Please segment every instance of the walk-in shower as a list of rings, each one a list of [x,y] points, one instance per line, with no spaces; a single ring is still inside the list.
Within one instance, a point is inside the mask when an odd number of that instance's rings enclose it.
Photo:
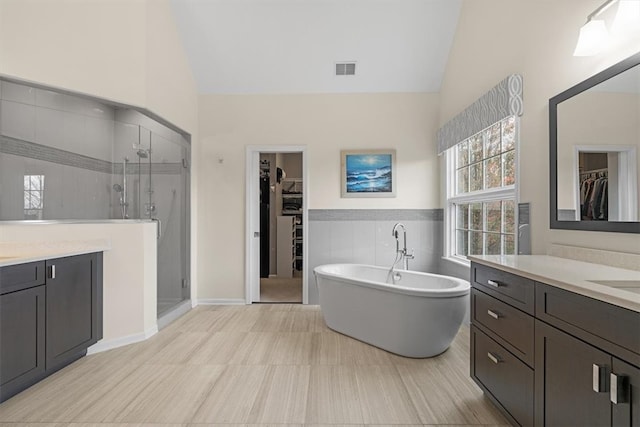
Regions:
[[[0,220],[28,220],[32,219],[97,221],[110,220],[155,220],[162,231],[157,239],[158,316],[162,315],[190,297],[190,136],[151,113],[120,105],[113,105],[101,100],[59,92],[52,98],[55,89],[32,86],[0,78],[1,122],[12,124],[0,128]],[[69,120],[49,120],[36,124],[35,117],[49,117],[53,114],[64,116]],[[10,96],[16,93],[26,93],[34,95],[19,102]],[[66,127],[65,123],[83,123],[82,127]],[[47,105],[37,103],[39,99],[51,100]],[[56,139],[51,135],[64,135],[64,139]]]

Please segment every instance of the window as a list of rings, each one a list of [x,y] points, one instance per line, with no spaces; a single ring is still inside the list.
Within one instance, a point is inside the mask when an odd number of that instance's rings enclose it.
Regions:
[[[516,155],[518,136],[518,119],[512,115],[450,148],[447,152],[447,239],[446,256],[452,258],[466,261],[467,255],[507,255],[516,253],[515,211],[516,203]]]
[[[44,196],[44,175],[24,175],[24,219],[31,220],[43,220]]]

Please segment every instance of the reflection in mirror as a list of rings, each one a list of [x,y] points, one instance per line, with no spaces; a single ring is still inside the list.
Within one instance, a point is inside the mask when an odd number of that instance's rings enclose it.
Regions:
[[[638,222],[640,183],[637,166],[640,160],[640,64],[614,76],[557,103],[557,221],[622,222]]]

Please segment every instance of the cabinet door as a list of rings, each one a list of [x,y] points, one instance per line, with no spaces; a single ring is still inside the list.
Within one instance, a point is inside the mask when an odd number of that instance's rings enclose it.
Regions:
[[[551,427],[558,426],[611,426],[611,407],[609,391],[609,375],[611,371],[611,356],[540,321],[536,321],[536,354],[535,361],[536,425]],[[594,391],[594,365],[602,367],[595,380],[600,380],[600,392]]]
[[[619,395],[620,399],[615,403],[612,397],[613,425],[617,427],[621,427],[640,426],[640,369],[619,360],[613,357],[613,373],[621,383]]]
[[[20,291],[11,293],[0,296],[0,402],[5,400],[36,382],[43,376],[45,367],[45,290],[44,285]]]
[[[47,261],[46,308],[47,306],[46,325],[47,339],[46,343],[47,365],[47,370],[53,370],[85,354],[86,348],[97,341],[97,304],[98,300],[97,279],[97,266],[95,253],[77,256],[55,259]]]

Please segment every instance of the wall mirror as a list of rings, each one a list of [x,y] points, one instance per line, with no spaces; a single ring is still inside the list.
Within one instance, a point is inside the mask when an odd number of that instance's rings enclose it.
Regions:
[[[640,163],[640,52],[603,71],[550,99],[549,103],[550,123],[550,220],[552,229],[564,229],[640,233],[640,175],[637,168]]]

